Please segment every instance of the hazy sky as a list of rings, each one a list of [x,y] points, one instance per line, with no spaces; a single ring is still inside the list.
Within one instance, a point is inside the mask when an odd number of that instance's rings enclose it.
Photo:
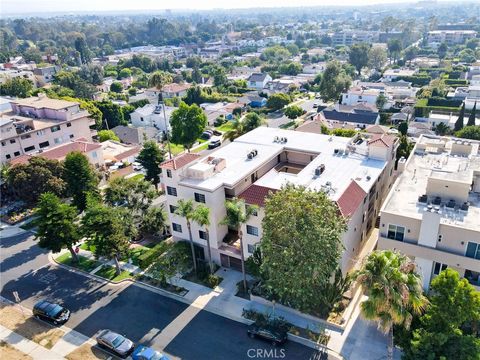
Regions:
[[[0,0],[0,13],[8,14],[13,13],[49,12],[80,11],[87,11],[92,10],[101,11],[114,10],[118,11],[127,10],[143,10],[147,9],[151,10],[172,9],[199,9],[232,8],[267,7],[309,6],[332,5],[369,5],[383,3],[399,3],[416,2],[416,0],[259,0],[148,0]]]

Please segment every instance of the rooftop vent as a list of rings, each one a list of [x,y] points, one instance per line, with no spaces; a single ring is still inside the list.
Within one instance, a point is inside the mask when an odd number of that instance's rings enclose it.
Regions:
[[[325,170],[325,165],[323,164],[319,165],[315,170],[315,176],[320,176]]]
[[[154,114],[160,114],[162,109],[162,106],[161,105],[157,105],[156,107],[155,105]]]
[[[258,155],[258,151],[255,149],[254,149],[247,154],[247,159],[251,160],[252,159]]]
[[[276,143],[280,141],[280,138],[277,136],[275,136],[273,140],[274,143]]]

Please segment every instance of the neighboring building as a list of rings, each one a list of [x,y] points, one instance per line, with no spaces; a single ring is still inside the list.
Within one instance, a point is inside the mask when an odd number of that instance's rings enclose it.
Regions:
[[[141,150],[141,146],[123,144],[116,141],[108,140],[101,143],[103,152],[104,159],[106,164],[113,164],[118,162],[122,162],[133,163]]]
[[[70,152],[80,152],[86,156],[91,164],[97,168],[103,167],[104,163],[103,153],[101,144],[88,141],[82,138],[50,148],[37,153],[23,155],[10,161],[10,165],[22,164],[28,162],[30,158],[36,156],[52,160],[63,161]]]
[[[401,159],[398,166],[399,176],[391,190],[380,212],[380,230],[378,244],[378,249],[395,249],[414,259],[418,266],[423,282],[423,286],[426,291],[432,279],[447,267],[455,269],[480,291],[480,142],[446,137],[427,136],[423,135],[418,140],[408,160]]]
[[[379,32],[361,31],[342,31],[336,33],[332,35],[332,46],[350,46],[356,43],[372,43],[378,41]]]
[[[443,123],[449,127],[449,128],[454,129],[455,123],[458,119],[459,116],[452,113],[448,114],[436,113],[432,111],[429,113],[429,117],[423,120],[429,125],[432,130],[441,123]],[[464,117],[464,126],[466,126],[469,118],[467,114]],[[480,118],[476,116],[476,125],[480,125]]]
[[[396,150],[398,142],[397,137],[386,135],[369,136],[362,133],[353,138],[336,137],[264,127],[259,127],[238,138],[231,143],[203,157],[197,154],[187,153],[162,163],[162,181],[166,190],[166,206],[171,223],[174,239],[188,239],[188,231],[185,219],[175,214],[178,199],[193,199],[197,203],[203,203],[211,209],[208,235],[203,228],[192,222],[192,240],[205,249],[206,245],[205,237],[209,236],[213,261],[226,267],[240,268],[240,254],[238,237],[224,225],[219,225],[226,213],[224,202],[235,197],[243,198],[248,205],[258,205],[261,209],[241,228],[244,235],[244,253],[249,257],[262,238],[261,222],[264,215],[263,205],[265,197],[288,183],[305,186],[309,189],[326,192],[332,201],[337,203],[340,211],[348,220],[348,229],[342,238],[344,249],[341,261],[342,271],[348,271],[352,265],[370,231],[374,227],[382,200],[387,193],[392,182]]]
[[[171,115],[175,108],[166,106],[165,109],[165,113],[167,118],[166,122],[164,116],[163,105],[156,105],[148,104],[140,108],[138,108],[130,114],[131,122],[133,126],[138,127],[153,127],[160,131],[165,131],[167,126],[170,131],[170,119]]]
[[[14,100],[10,102],[12,111],[0,114],[1,144],[1,164],[25,154],[29,154],[80,138],[90,141],[96,133],[94,129],[95,121],[86,110],[80,109],[79,103],[49,98],[44,95],[40,96]]]
[[[233,120],[234,116],[233,115],[234,110],[238,108],[242,112],[246,104],[242,103],[233,103],[220,102],[216,103],[204,103],[199,105],[204,111],[207,117],[208,124],[213,125],[215,121],[218,117],[223,116],[227,120]]]
[[[4,84],[6,81],[21,77],[30,80],[35,87],[36,81],[36,79],[32,71],[23,70],[5,69],[0,69],[0,84]]]
[[[258,108],[266,106],[267,100],[265,97],[262,97],[257,94],[253,92],[246,93],[246,94],[237,100],[241,103],[243,103],[251,107]]]
[[[383,74],[383,80],[386,81],[393,81],[401,77],[409,77],[415,75],[416,71],[418,70],[404,69],[387,69]]]
[[[54,77],[61,69],[60,67],[55,65],[50,65],[52,66],[41,67],[43,68],[37,68],[33,70],[33,73],[35,77],[37,86],[40,87],[44,86],[49,83],[52,82]]]
[[[359,103],[367,103],[375,106],[378,96],[381,94],[388,97],[384,90],[374,89],[375,88],[370,88],[363,86],[356,86],[358,87],[353,87],[349,89],[349,90],[342,94],[342,99],[341,104],[346,105],[353,106]],[[389,107],[386,103],[385,109]]]
[[[448,45],[452,45],[463,44],[468,40],[476,37],[477,32],[472,30],[435,30],[429,32],[427,40],[428,44],[432,44],[434,43],[439,44],[444,42]]]
[[[248,78],[247,83],[248,87],[259,91],[263,90],[268,82],[272,81],[272,79],[270,75],[266,73],[254,73]]]
[[[186,83],[182,84],[172,83],[165,85],[162,89],[162,94],[164,98],[182,97],[186,95],[187,91],[191,86],[191,84]]]
[[[119,125],[111,129],[120,140],[123,143],[128,144],[141,145],[147,140],[156,139],[162,136],[161,135],[158,130],[152,127],[144,126],[146,127],[137,127]]]
[[[304,65],[303,68],[302,72],[306,74],[311,74],[316,75],[324,72],[326,67],[326,63],[324,62],[319,62],[321,63],[308,64]]]
[[[320,114],[323,119],[327,121],[335,122],[356,124],[358,126],[364,126],[378,124],[380,119],[380,116],[376,107],[373,105],[366,103],[359,103],[353,106],[351,106],[338,104],[334,107],[330,107],[322,110]]]

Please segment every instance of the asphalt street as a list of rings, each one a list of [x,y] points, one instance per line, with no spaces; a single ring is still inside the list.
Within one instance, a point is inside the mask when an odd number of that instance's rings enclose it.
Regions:
[[[251,340],[246,333],[246,325],[202,310],[177,336],[165,349],[160,349],[156,343],[156,338],[160,332],[186,308],[186,304],[131,284],[116,286],[105,284],[48,263],[47,253],[37,246],[32,236],[26,234],[7,238],[1,238],[0,246],[1,296],[13,301],[13,290],[18,292],[22,305],[31,308],[36,301],[44,298],[63,303],[72,311],[72,317],[65,325],[91,338],[99,329],[108,328],[125,335],[134,341],[143,343],[165,352],[174,358],[190,360],[217,359],[265,359],[269,358],[294,359],[310,359],[314,350],[290,341],[283,348],[275,348],[260,340]]]

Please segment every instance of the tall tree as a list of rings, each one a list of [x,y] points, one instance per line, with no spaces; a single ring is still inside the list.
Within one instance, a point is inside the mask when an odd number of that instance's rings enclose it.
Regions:
[[[227,131],[223,134],[223,138],[226,140],[232,141],[245,133],[244,122],[239,118],[235,118],[235,119],[231,121],[231,129]]]
[[[441,43],[437,49],[437,53],[440,59],[444,59],[447,54],[448,50],[448,46],[445,42]]]
[[[159,147],[156,142],[151,140],[144,142],[143,147],[138,156],[137,161],[144,167],[146,171],[145,180],[152,182],[158,190],[158,185],[160,181],[160,176],[161,170],[159,166],[163,162],[164,158],[164,153]]]
[[[191,221],[193,220],[194,212],[194,206],[192,200],[186,200],[180,199],[177,203],[177,207],[174,213],[179,216],[184,218],[186,221],[189,234],[190,245],[192,254],[192,258],[194,270],[195,275],[197,275],[197,264],[195,254],[195,250],[194,245],[191,228]]]
[[[192,216],[192,220],[205,229],[207,246],[208,260],[209,264],[209,268],[211,275],[213,272],[213,265],[211,253],[209,234],[210,218],[210,209],[206,206],[201,204],[195,208]]]
[[[335,101],[339,99],[340,95],[344,90],[348,89],[351,83],[351,79],[345,72],[341,65],[338,61],[330,61],[327,65],[323,75],[322,80],[320,84],[320,92],[321,96],[324,101]]]
[[[284,112],[285,116],[286,116],[290,119],[293,120],[304,114],[304,110],[300,107],[296,105],[292,105],[292,106],[287,107]]]
[[[281,93],[277,93],[270,96],[267,100],[267,107],[268,107],[274,110],[278,110],[281,109],[287,105],[291,102],[291,99],[289,95]]]
[[[155,72],[151,74],[148,80],[148,82],[149,86],[154,87],[159,91],[158,103],[160,104],[163,99],[162,94],[163,87],[167,84],[171,83],[173,80],[171,74],[168,73],[163,71],[155,71]]]
[[[64,180],[66,184],[67,193],[72,197],[72,204],[81,212],[86,208],[87,193],[98,193],[98,183],[99,181],[96,173],[86,156],[79,152],[71,152],[66,157],[64,163]]]
[[[89,49],[84,37],[80,36],[78,37],[77,37],[74,43],[75,49],[79,52],[80,56],[80,59],[82,64],[86,64],[90,62],[91,60],[91,54],[90,49]]]
[[[163,206],[159,206],[161,207],[153,206],[149,207],[144,214],[141,220],[139,231],[144,235],[148,234],[150,235],[161,234],[165,234],[165,230],[168,218]]]
[[[455,123],[454,127],[454,131],[458,131],[462,129],[464,125],[465,109],[465,102],[463,102],[459,115]]]
[[[181,144],[189,151],[198,138],[199,138],[205,129],[207,124],[207,117],[201,108],[195,104],[188,105],[181,101],[179,108],[172,112],[170,121],[172,129],[172,143]]]
[[[374,46],[372,47],[371,47],[368,54],[368,59],[369,57],[368,63],[369,67],[378,71],[381,70],[386,63],[387,61],[387,56],[386,52],[382,47]]]
[[[41,195],[36,212],[37,218],[35,221],[38,226],[36,236],[39,241],[39,246],[55,253],[60,252],[64,247],[70,251],[73,262],[78,262],[78,257],[73,247],[81,238],[79,228],[76,222],[77,215],[77,211],[74,207],[64,203],[54,194],[48,192]]]
[[[467,126],[475,126],[476,124],[476,108],[477,102],[475,101],[474,105],[471,111],[468,119]]]
[[[250,131],[264,124],[265,122],[264,118],[259,115],[256,113],[247,113],[244,117],[242,121],[243,123],[243,130],[245,133]]]
[[[338,208],[328,197],[324,192],[311,191],[305,188],[289,185],[267,197],[265,204],[265,215],[262,222],[263,235],[261,244],[262,256],[261,274],[267,288],[277,295],[283,304],[290,303],[299,310],[306,311],[317,310],[319,292],[331,278],[337,268],[342,248],[341,237],[346,228],[345,220],[339,213]]]
[[[379,94],[377,97],[375,104],[378,109],[381,110],[382,110],[388,101],[388,98],[383,94]]]
[[[357,276],[357,280],[364,288],[368,295],[368,299],[361,303],[361,313],[366,319],[376,321],[380,330],[389,335],[387,354],[387,360],[393,359],[393,325],[401,325],[408,329],[415,314],[420,315],[428,302],[423,293],[420,276],[416,273],[415,263],[402,254],[388,250],[384,251],[375,251],[369,255]]]
[[[357,71],[359,76],[361,74],[361,70],[368,65],[369,55],[370,46],[365,43],[358,43],[360,44],[355,44],[350,47],[349,55],[349,59],[350,63],[354,66]]]
[[[243,240],[243,236],[242,227],[257,210],[256,206],[247,206],[243,200],[235,199],[231,200],[227,200],[225,203],[226,211],[226,215],[219,224],[225,225],[229,228],[237,231],[238,236],[240,243],[241,265],[243,280],[244,292],[247,293],[247,286],[245,268],[245,260]]]
[[[33,83],[28,79],[21,77],[17,77],[7,80],[6,82],[0,85],[0,95],[4,95],[23,98],[30,96],[33,89]]]
[[[387,47],[390,54],[390,57],[393,58],[394,62],[395,63],[396,63],[402,50],[402,44],[400,40],[401,39],[392,39],[388,41]]]

